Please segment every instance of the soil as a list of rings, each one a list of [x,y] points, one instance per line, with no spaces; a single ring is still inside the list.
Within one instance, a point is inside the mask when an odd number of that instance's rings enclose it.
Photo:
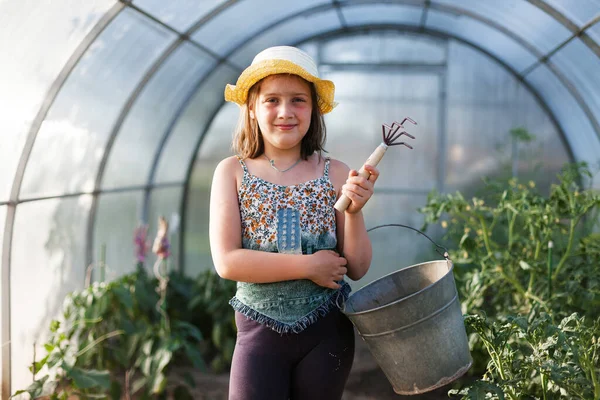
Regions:
[[[448,392],[452,384],[424,394],[409,396],[402,396],[395,393],[391,385],[362,340],[357,338],[354,363],[343,395],[342,400],[400,400],[404,399],[419,400],[434,400],[449,399]],[[214,375],[200,373],[196,371],[187,371],[192,373],[196,382],[196,387],[192,393],[193,399],[206,400],[227,400],[227,394],[229,378],[228,374]]]

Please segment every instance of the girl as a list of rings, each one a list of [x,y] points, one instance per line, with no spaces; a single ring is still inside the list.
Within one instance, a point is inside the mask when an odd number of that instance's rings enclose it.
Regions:
[[[353,362],[354,352],[354,332],[352,324],[339,310],[351,290],[343,275],[358,281],[370,267],[372,249],[361,210],[373,193],[373,186],[379,174],[375,167],[365,166],[371,175],[367,180],[339,161],[323,157],[325,134],[323,115],[335,107],[333,82],[319,79],[316,65],[309,55],[294,47],[280,46],[266,49],[257,55],[250,66],[241,74],[235,86],[227,85],[224,98],[242,106],[233,145],[236,155],[220,162],[214,173],[210,204],[210,246],[215,267],[220,277],[238,282],[236,295],[230,302],[236,312],[237,338],[231,369],[229,400],[340,399]],[[343,193],[351,199],[351,204],[343,214],[333,208],[338,196]]]

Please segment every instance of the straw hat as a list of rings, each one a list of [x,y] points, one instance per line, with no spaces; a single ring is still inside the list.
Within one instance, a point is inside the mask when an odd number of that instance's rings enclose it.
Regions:
[[[316,90],[318,101],[318,106],[323,115],[328,113],[338,104],[334,102],[334,95],[335,87],[332,81],[319,79],[317,67],[313,59],[306,53],[294,47],[286,46],[276,46],[264,50],[256,55],[249,67],[244,70],[238,79],[235,86],[228,84],[225,89],[225,100],[234,102],[242,106],[246,102],[249,89],[256,83],[265,77],[276,74],[295,74],[314,84]]]

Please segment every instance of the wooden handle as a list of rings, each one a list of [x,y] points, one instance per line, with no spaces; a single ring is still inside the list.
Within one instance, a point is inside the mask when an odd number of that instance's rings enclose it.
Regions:
[[[385,143],[381,143],[373,152],[369,157],[364,164],[376,167],[380,161],[383,157],[388,147]],[[343,212],[347,209],[351,202],[350,198],[342,194],[333,207],[338,211]],[[365,171],[364,166],[359,170],[358,174],[363,177],[367,179],[370,177],[370,173],[366,170]]]

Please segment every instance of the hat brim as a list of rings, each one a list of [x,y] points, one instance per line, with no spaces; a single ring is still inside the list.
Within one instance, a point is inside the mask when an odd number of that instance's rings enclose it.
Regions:
[[[314,84],[316,91],[319,108],[322,114],[330,113],[337,104],[334,100],[335,84],[331,81],[321,79],[311,74],[296,64],[290,61],[278,59],[272,59],[259,62],[250,66],[242,72],[235,85],[228,84],[225,89],[225,100],[236,103],[243,106],[246,102],[249,89],[260,80],[268,76],[278,74],[292,74],[297,75]]]

